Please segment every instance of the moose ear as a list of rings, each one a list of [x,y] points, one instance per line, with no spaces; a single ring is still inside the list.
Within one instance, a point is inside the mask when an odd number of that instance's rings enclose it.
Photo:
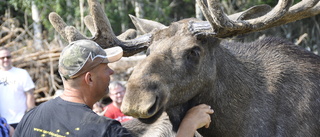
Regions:
[[[148,33],[155,29],[161,30],[162,29],[168,28],[168,27],[158,22],[150,20],[144,19],[139,18],[132,15],[129,15],[133,23],[138,31],[143,34]]]

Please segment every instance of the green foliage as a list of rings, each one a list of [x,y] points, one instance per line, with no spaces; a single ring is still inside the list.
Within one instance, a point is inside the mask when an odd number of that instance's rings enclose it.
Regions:
[[[258,4],[267,4],[273,7],[279,2],[275,0],[259,0]],[[301,1],[302,0],[294,0],[294,4],[295,4]],[[253,2],[256,0],[251,1]]]
[[[144,18],[153,20],[166,24],[170,23],[170,20],[168,18],[168,13],[169,15],[171,13],[171,9],[169,7],[170,2],[166,0],[158,0],[160,1],[150,2],[146,2],[143,8],[143,9],[145,12],[145,16]]]
[[[29,10],[30,13],[31,5],[31,0],[9,0],[9,2],[15,9],[16,10],[25,10],[25,9]]]
[[[119,34],[121,29],[121,22],[120,13],[118,8],[119,4],[116,0],[112,0],[110,1],[105,3],[105,9],[104,7],[107,16],[109,20],[111,25],[112,25],[112,29],[114,30],[114,33]]]
[[[41,19],[41,22],[43,26],[43,30],[48,33],[46,39],[51,40],[56,32],[53,28],[48,19],[49,12],[55,12],[59,14],[64,20],[68,25],[72,25],[79,29],[80,29],[80,11],[79,0],[12,0],[8,0],[6,1],[0,1],[0,16],[4,16],[6,10],[10,10],[11,16],[19,20],[21,27],[25,26],[31,28],[30,26],[33,22],[31,16],[31,9],[32,1],[35,3],[38,8]],[[195,0],[140,0],[143,4],[142,10],[144,11],[143,18],[152,20],[160,22],[168,26],[171,22],[195,16]],[[134,8],[132,0],[98,0],[102,5],[116,35],[122,33],[121,24],[125,24],[127,28],[134,28],[129,18],[128,14],[136,15],[135,14]],[[223,4],[225,9],[228,14],[237,12],[242,11],[251,7],[255,5],[262,4],[267,4],[273,7],[279,2],[276,0],[220,0]],[[89,15],[88,4],[85,0],[84,5],[84,15]],[[120,11],[119,6],[120,1],[126,4],[125,10]],[[308,30],[307,27],[303,29],[301,26],[299,30]],[[90,36],[88,31],[84,30],[88,37]],[[300,1],[302,0],[294,0],[294,4]],[[311,32],[318,32],[316,28]],[[319,15],[315,19],[319,20]]]
[[[273,7],[277,4],[278,1],[272,0],[262,0],[264,1],[260,1],[256,4],[265,4],[269,5]]]
[[[24,15],[29,12],[31,11],[31,1],[19,0],[9,0],[5,3],[0,3],[0,7],[4,7],[8,8],[4,10],[0,10],[4,12],[5,10],[10,9],[11,16],[12,16],[17,19],[20,23],[21,26],[23,24],[21,23],[28,22],[26,23],[31,24],[32,22],[31,18],[26,21],[24,19]],[[7,5],[5,6],[1,5],[3,4]],[[4,13],[2,14],[1,12],[1,15],[4,15]]]

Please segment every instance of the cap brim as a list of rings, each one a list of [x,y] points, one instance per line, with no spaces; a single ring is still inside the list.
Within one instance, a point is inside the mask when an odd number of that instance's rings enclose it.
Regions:
[[[114,47],[105,49],[104,50],[106,53],[107,58],[102,62],[106,63],[110,63],[115,62],[119,60],[120,60],[123,55],[123,51],[121,47]]]

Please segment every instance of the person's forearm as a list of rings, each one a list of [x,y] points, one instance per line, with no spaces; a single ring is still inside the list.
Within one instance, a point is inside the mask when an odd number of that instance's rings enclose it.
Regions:
[[[177,133],[176,136],[177,137],[194,137],[194,135],[196,131],[197,128],[193,126],[195,126],[195,125],[191,123],[187,123],[190,122],[194,122],[192,121],[188,121],[184,120],[186,121],[182,121],[179,128]]]
[[[27,99],[26,97],[27,111],[28,111],[33,108],[35,107],[35,99],[33,94],[34,90],[35,89],[32,89],[26,92],[26,95]]]
[[[9,132],[9,136],[12,137],[15,129],[11,126],[9,124],[9,129],[10,127]]]

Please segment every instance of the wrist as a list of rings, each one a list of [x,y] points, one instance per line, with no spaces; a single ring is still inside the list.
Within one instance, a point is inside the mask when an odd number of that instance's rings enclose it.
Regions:
[[[185,119],[180,123],[180,124],[177,134],[177,136],[175,137],[193,137],[197,129],[197,128],[193,121]]]

